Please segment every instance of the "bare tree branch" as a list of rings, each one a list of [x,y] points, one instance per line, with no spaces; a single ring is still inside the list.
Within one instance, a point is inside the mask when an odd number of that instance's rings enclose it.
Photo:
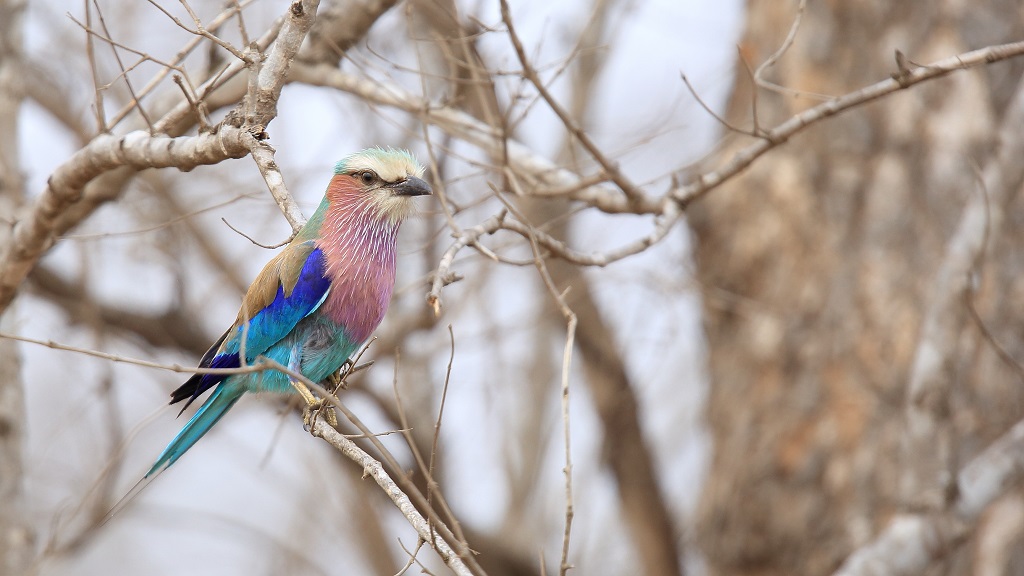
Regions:
[[[296,60],[311,64],[322,63],[336,67],[348,49],[360,40],[364,38],[372,25],[385,13],[397,4],[397,0],[349,0],[342,2],[336,2],[320,10],[316,21],[308,34],[309,41],[296,56]]]
[[[249,150],[275,201],[288,221],[294,233],[299,231],[305,223],[306,219],[292,196],[284,184],[284,178],[274,159],[275,149],[266,142],[254,138],[249,141],[250,145]]]
[[[27,433],[27,420],[21,351],[14,341],[0,341],[0,499],[3,503],[0,507],[0,573],[21,574],[28,570],[34,551],[36,538],[25,500],[25,468],[24,457]],[[26,91],[22,79],[26,73],[23,50],[25,16],[28,2],[20,0],[0,0],[0,215],[0,246],[10,243],[13,236],[12,222],[4,221],[25,202],[25,181],[22,173],[19,137],[19,111]],[[14,328],[18,321],[13,310],[0,308],[0,332]]]
[[[904,440],[905,474],[900,488],[912,508],[932,513],[898,516],[875,540],[851,555],[836,574],[846,576],[918,574],[963,541],[988,505],[1024,478],[1024,422],[1019,423],[954,476],[953,443],[955,434],[950,417],[949,401],[952,373],[950,366],[965,319],[962,300],[969,287],[971,270],[986,247],[986,239],[999,234],[1002,210],[1024,181],[1024,168],[1019,161],[1024,152],[1024,140],[1018,128],[1024,123],[1024,83],[1020,84],[1008,109],[1000,136],[998,153],[982,172],[984,193],[972,194],[957,229],[947,245],[945,258],[932,285],[932,295],[925,311],[921,336],[912,366],[905,410],[908,425]]]
[[[564,192],[572,199],[587,203],[609,213],[633,213],[648,214],[660,211],[660,205],[650,198],[632,206],[621,193],[609,187],[587,186],[581,187],[581,177],[557,166],[547,158],[514,139],[504,137],[500,132],[469,114],[450,107],[435,106],[395,84],[368,80],[363,77],[345,73],[337,69],[323,65],[311,66],[296,62],[291,71],[291,80],[311,85],[335,88],[350,93],[375,104],[391,106],[414,115],[427,124],[437,126],[451,135],[476,145],[493,157],[507,157],[510,167],[520,173],[532,175],[543,184],[543,189]]]
[[[209,31],[214,32],[222,25],[251,4],[254,0],[243,0],[239,2],[233,2],[220,14],[210,21],[207,27]],[[138,91],[137,98],[142,99],[154,90],[174,68],[168,67],[157,72],[150,81]],[[203,40],[203,36],[195,36],[180,50],[170,62],[177,67]],[[135,106],[141,106],[141,102],[132,102],[116,114],[112,120],[110,125],[116,125],[128,115]],[[269,41],[262,46],[269,45]]]
[[[279,36],[261,68],[256,85],[256,93],[248,96],[256,103],[246,130],[224,125],[217,133],[178,138],[151,137],[142,132],[133,132],[120,138],[101,134],[55,171],[29,216],[15,223],[12,240],[0,251],[0,311],[6,309],[20,284],[42,253],[50,248],[58,235],[77,222],[64,222],[65,226],[58,226],[58,217],[81,199],[83,187],[99,175],[117,168],[128,167],[137,170],[146,168],[173,167],[188,170],[202,164],[213,164],[229,158],[240,158],[257,146],[265,127],[276,114],[276,102],[284,83],[288,66],[315,17],[318,0],[298,0],[290,6]]]
[[[575,508],[573,494],[573,470],[571,444],[570,407],[570,379],[573,353],[578,323],[577,317],[566,301],[565,296],[569,289],[561,291],[557,288],[541,252],[536,236],[531,234],[529,238],[535,264],[546,288],[566,321],[566,335],[563,353],[560,388],[564,451],[565,501],[565,511],[561,553],[559,563],[559,576],[565,576],[572,567],[569,561],[569,555],[572,525],[575,514]],[[511,209],[511,203],[505,203]],[[503,1],[503,9],[507,8]],[[529,230],[536,230],[531,226]]]
[[[955,495],[954,427],[951,420],[950,391],[954,374],[951,365],[960,336],[966,321],[964,298],[969,286],[972,269],[985,249],[986,238],[999,236],[1003,209],[1024,181],[1024,135],[1020,129],[1024,124],[1024,81],[1007,110],[999,137],[999,153],[985,166],[982,176],[983,193],[972,194],[965,208],[958,227],[947,246],[944,260],[931,284],[931,295],[925,310],[921,333],[910,374],[905,409],[908,429],[904,437],[905,469],[901,489],[906,503],[934,510],[942,509]]]
[[[162,313],[148,314],[133,311],[96,301],[88,292],[86,286],[66,280],[45,266],[36,266],[28,277],[30,289],[63,309],[71,323],[87,325],[98,323],[105,327],[123,331],[125,336],[134,336],[153,346],[187,351],[199,357],[205,352],[213,338],[198,328],[194,316],[179,307],[173,307]]]
[[[530,63],[523,46],[515,30],[510,13],[507,0],[501,0],[501,9],[502,19],[508,30],[509,37],[514,47],[524,75],[538,91],[543,99],[558,117],[569,132],[590,154],[601,166],[606,174],[622,191],[630,201],[643,201],[643,196],[636,186],[623,175],[617,165],[608,160],[602,152],[584,131],[580,129],[562,106],[557,102],[544,85],[536,71]]]
[[[372,458],[352,441],[329,426],[324,420],[320,419],[314,423],[311,432],[314,436],[324,439],[347,457],[362,467],[365,474],[370,475],[412,525],[421,539],[430,543],[453,572],[460,576],[469,576],[473,574],[454,550],[438,533],[434,531],[409,498],[389,476],[380,462]]]
[[[14,297],[19,286],[40,257],[67,228],[58,224],[59,215],[81,198],[84,186],[98,176],[115,168],[128,167],[135,169],[174,167],[186,171],[199,165],[217,163],[229,158],[241,158],[248,153],[247,139],[252,139],[251,135],[237,128],[223,127],[218,133],[179,138],[153,137],[142,131],[133,132],[121,137],[102,134],[75,154],[55,171],[28,216],[15,224],[11,240],[0,249],[0,311],[5,310]]]
[[[287,72],[316,16],[319,0],[295,0],[290,6],[280,32],[273,47],[260,68],[256,93],[247,95],[254,100],[253,114],[251,118],[247,118],[247,124],[254,127],[266,127],[277,115],[277,103],[286,78]]]
[[[569,199],[587,203],[605,212],[646,214],[662,212],[664,202],[673,201],[685,205],[709,192],[745,169],[755,160],[802,130],[820,121],[917,84],[942,77],[956,71],[989,64],[1024,54],[1024,42],[1015,42],[986,48],[943,59],[915,69],[905,76],[885,80],[806,110],[773,128],[764,132],[761,140],[743,149],[719,169],[698,176],[694,183],[673,189],[666,196],[627,200],[607,187],[590,186],[579,189],[580,177],[554,164],[515,140],[505,139],[492,128],[465,113],[449,108],[432,106],[426,101],[393,84],[367,82],[365,78],[347,74],[326,65],[311,66],[298,63],[291,70],[291,81],[334,88],[351,93],[373,103],[395,107],[417,116],[424,122],[438,127],[483,149],[493,156],[507,147],[508,161],[514,170],[534,176],[546,186],[570,190]]]
[[[751,165],[755,160],[806,128],[828,118],[920,83],[943,77],[953,72],[990,64],[1024,54],[1024,41],[987,47],[943,59],[876,83],[806,110],[773,128],[761,133],[761,140],[741,150],[726,164],[714,171],[697,176],[696,182],[672,190],[668,197],[684,206],[706,194]]]
[[[1017,424],[964,467],[957,476],[958,499],[950,511],[925,515],[900,515],[875,539],[849,556],[834,576],[908,576],[921,573],[961,542],[974,524],[989,505],[1008,490],[1024,481],[1024,421]]]
[[[430,505],[426,498],[411,482],[392,454],[369,428],[329,390],[272,359],[260,356],[254,366],[264,369],[274,369],[289,376],[292,386],[298,389],[300,382],[319,395],[323,401],[337,409],[362,432],[364,436],[377,450],[384,460],[398,475],[397,484],[388,476],[381,463],[370,458],[371,462],[366,461],[356,453],[351,452],[351,446],[338,444],[328,431],[333,432],[339,437],[349,440],[328,424],[324,418],[317,418],[315,413],[311,413],[306,417],[313,422],[308,422],[312,434],[326,440],[351,459],[364,466],[364,471],[374,476],[424,540],[431,543],[449,566],[458,573],[482,575],[483,571],[474,558],[473,553],[465,539],[457,535],[458,531],[450,529]],[[377,479],[377,473],[368,469],[367,463],[384,475],[382,479]],[[420,510],[430,519],[428,524]],[[391,490],[399,490],[394,495]]]

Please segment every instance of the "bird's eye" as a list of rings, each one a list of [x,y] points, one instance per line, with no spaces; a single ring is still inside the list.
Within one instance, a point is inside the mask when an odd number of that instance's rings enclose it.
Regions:
[[[359,177],[361,181],[364,185],[370,185],[376,182],[378,176],[372,171],[367,170],[360,173]]]

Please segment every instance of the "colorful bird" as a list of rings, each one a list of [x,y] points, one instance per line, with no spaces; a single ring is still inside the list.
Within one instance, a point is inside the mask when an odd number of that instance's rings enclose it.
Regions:
[[[401,150],[373,148],[349,156],[338,162],[322,203],[291,242],[265,266],[245,294],[237,319],[201,359],[200,368],[234,368],[255,363],[260,357],[271,359],[317,383],[336,373],[381,322],[393,292],[396,262],[396,234],[402,221],[414,211],[412,198],[433,193],[430,186],[422,178],[424,170],[410,153]],[[171,393],[171,404],[186,400],[183,410],[209,389],[214,391],[165,449],[140,482],[123,500],[127,500],[158,474],[173,464],[221,419],[245,392],[294,392],[290,377],[278,369],[238,374],[196,374]],[[309,404],[314,397],[303,394]]]

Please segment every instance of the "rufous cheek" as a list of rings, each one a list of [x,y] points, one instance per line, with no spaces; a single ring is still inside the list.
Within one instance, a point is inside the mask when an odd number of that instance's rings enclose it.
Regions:
[[[343,203],[347,204],[348,202],[362,193],[358,183],[354,177],[346,174],[337,174],[332,179],[329,185],[326,193],[329,200],[332,204]]]

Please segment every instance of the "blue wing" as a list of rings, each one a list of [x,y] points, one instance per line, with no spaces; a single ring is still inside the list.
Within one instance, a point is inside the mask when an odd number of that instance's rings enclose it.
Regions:
[[[330,282],[326,277],[326,264],[324,254],[308,242],[296,248],[308,253],[290,290],[286,290],[286,285],[291,284],[288,271],[282,271],[290,254],[282,253],[275,266],[268,266],[257,279],[249,292],[259,289],[259,283],[269,281],[265,274],[272,274],[271,280],[275,280],[276,292],[273,299],[246,322],[240,314],[240,320],[219,339],[204,356],[200,364],[200,368],[236,368],[240,366],[240,351],[244,342],[246,364],[254,362],[256,358],[289,334],[301,320],[318,309],[329,293]],[[228,377],[222,374],[196,374],[172,393],[171,404],[188,399],[182,411],[204,392]],[[246,302],[253,299],[247,295]]]
[[[319,308],[327,296],[331,282],[325,277],[326,263],[322,251],[318,248],[314,248],[304,262],[290,293],[286,293],[285,286],[286,279],[282,278],[277,284],[275,297],[267,306],[255,313],[247,323],[240,323],[222,346],[218,355],[229,354],[237,358],[244,340],[246,361],[250,363],[291,332],[298,322]]]

